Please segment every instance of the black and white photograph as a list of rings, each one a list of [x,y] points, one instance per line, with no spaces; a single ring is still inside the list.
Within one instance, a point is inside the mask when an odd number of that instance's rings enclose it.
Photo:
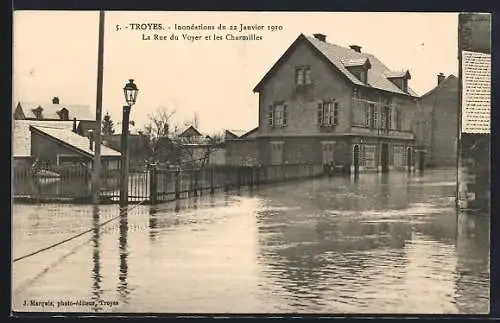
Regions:
[[[156,314],[311,314],[334,315],[357,314],[486,314],[490,313],[490,227],[491,17],[490,13],[161,11],[82,11],[18,10],[13,12],[12,114],[11,313]]]

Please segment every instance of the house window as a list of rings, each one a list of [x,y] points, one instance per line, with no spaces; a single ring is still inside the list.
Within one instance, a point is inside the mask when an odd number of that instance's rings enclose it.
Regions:
[[[367,167],[375,167],[375,145],[364,145],[363,150],[363,155],[362,162],[363,160],[363,165]]]
[[[287,117],[288,119],[287,107],[286,103],[281,102],[279,103],[275,103],[270,105],[269,108],[268,123],[270,126],[274,126],[281,127],[287,126]]]
[[[405,157],[405,147],[402,145],[394,145],[393,148],[393,165],[396,167],[406,166]]]
[[[281,165],[283,162],[283,142],[272,142],[270,143],[271,155],[271,165]]]
[[[321,125],[329,126],[338,124],[338,102],[333,101],[329,101],[327,102],[320,102],[318,105],[318,124]]]
[[[401,130],[402,128],[402,114],[400,110],[398,109],[396,109],[395,112],[396,130]]]
[[[295,77],[296,81],[296,85],[305,85],[312,84],[311,72],[311,68],[308,66],[302,66],[296,68],[296,73]]]
[[[322,159],[323,165],[332,163],[333,161],[334,163],[334,150],[335,142],[321,142],[322,150]]]
[[[367,81],[367,71],[365,70],[361,70],[359,74],[359,78],[361,82],[366,83]]]
[[[110,170],[115,170],[119,169],[119,161],[117,160],[109,160],[107,163],[107,169]]]
[[[381,122],[381,128],[383,129],[390,130],[392,127],[392,117],[391,108],[388,106],[384,106],[382,107]]]
[[[376,107],[374,103],[368,103],[368,105],[366,107],[365,113],[366,123],[365,121],[366,126],[372,128],[376,128],[377,124],[377,111]]]

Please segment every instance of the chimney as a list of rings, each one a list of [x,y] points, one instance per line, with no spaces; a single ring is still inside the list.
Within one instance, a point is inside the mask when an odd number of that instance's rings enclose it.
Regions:
[[[59,98],[57,97],[53,97],[52,102],[54,104],[59,104]]]
[[[350,45],[349,47],[353,50],[359,53],[361,53],[361,46],[357,45]]]
[[[93,151],[94,141],[93,130],[91,129],[88,130],[89,145],[89,149],[92,151]]]
[[[442,73],[439,73],[437,76],[437,80],[439,86],[444,80],[445,78],[445,75]]]
[[[77,133],[77,121],[75,116],[73,119],[73,132],[76,133]]]
[[[323,42],[326,42],[326,35],[319,33],[317,33],[313,35],[314,37],[315,38]]]

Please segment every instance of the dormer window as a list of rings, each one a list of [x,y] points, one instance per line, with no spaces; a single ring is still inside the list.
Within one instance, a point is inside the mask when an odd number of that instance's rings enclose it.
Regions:
[[[40,106],[36,107],[38,108],[32,110],[34,114],[36,119],[39,120],[43,119],[43,115],[42,114],[43,108]]]
[[[366,84],[368,81],[368,71],[371,67],[371,63],[370,63],[369,59],[361,57],[362,58],[347,59],[349,60],[344,61],[344,65],[357,79]]]
[[[300,67],[296,67],[295,74],[296,85],[307,85],[312,84],[311,69],[309,66],[298,66]]]
[[[411,78],[409,71],[401,71],[399,72],[390,72],[386,73],[386,77],[394,84],[400,89],[404,92],[408,92],[408,82]]]
[[[57,112],[57,113],[61,120],[69,120],[69,112],[66,108],[62,108],[62,109]]]

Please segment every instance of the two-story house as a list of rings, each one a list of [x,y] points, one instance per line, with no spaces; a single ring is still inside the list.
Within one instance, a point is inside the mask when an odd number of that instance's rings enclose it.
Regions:
[[[412,116],[416,108],[417,94],[407,85],[411,77],[409,71],[392,71],[374,56],[363,52],[360,46],[353,45],[347,48],[328,43],[325,35],[319,34],[309,37],[301,34],[291,45],[255,87],[254,92],[259,93],[259,124],[257,138],[260,164],[267,165],[292,164],[298,163],[341,165],[352,171],[365,170],[374,170],[385,172],[392,168],[406,168],[413,166],[414,137],[412,131]]]

